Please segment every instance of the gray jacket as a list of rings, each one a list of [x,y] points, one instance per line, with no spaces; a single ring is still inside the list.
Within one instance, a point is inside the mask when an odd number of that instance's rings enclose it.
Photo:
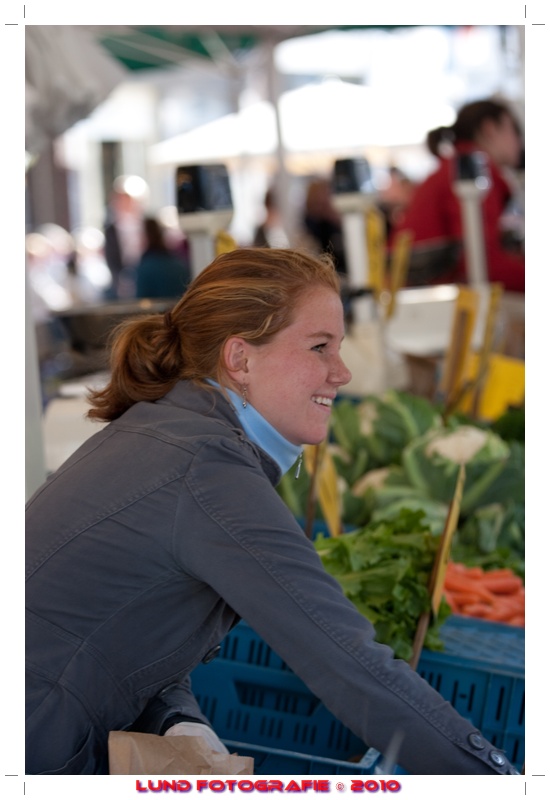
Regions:
[[[398,745],[397,763],[413,774],[505,774],[513,770],[508,761],[403,661],[395,659],[390,649],[373,641],[373,627],[343,595],[338,584],[325,571],[313,547],[273,487],[281,476],[275,461],[247,439],[230,404],[219,394],[182,381],[161,402],[139,403],[88,440],[37,492],[27,506],[27,773],[84,774],[107,772],[107,739],[109,731],[127,729],[139,718],[137,729],[160,733],[173,713],[203,718],[190,688],[188,675],[215,648],[240,617],[247,621],[337,717],[367,744],[383,752]]]

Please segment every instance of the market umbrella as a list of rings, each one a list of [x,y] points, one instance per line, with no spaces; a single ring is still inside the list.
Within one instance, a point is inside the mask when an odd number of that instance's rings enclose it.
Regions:
[[[190,59],[211,61],[224,68],[229,63],[234,63],[256,48],[267,43],[274,44],[293,38],[312,35],[330,30],[354,30],[374,28],[389,30],[405,26],[345,26],[323,25],[194,25],[187,26],[170,25],[166,26],[88,26],[90,31],[94,31],[98,41],[108,52],[130,70],[139,71],[162,68],[183,64]]]

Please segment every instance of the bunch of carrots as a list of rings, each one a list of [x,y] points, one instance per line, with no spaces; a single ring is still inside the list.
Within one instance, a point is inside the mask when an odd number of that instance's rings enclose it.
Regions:
[[[469,567],[461,563],[449,562],[446,569],[443,593],[453,613],[517,626],[525,627],[525,589],[522,579],[508,568],[486,571],[479,567]]]

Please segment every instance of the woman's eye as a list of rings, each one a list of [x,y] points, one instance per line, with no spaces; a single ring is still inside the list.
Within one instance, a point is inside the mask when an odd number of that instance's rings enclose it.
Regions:
[[[319,352],[323,352],[324,348],[326,347],[326,343],[322,343],[322,344],[315,345],[312,349],[313,350]]]

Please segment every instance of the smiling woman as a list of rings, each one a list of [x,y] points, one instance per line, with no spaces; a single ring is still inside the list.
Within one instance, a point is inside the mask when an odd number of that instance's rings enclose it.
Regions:
[[[351,374],[342,362],[339,352],[344,335],[342,302],[334,289],[320,286],[308,290],[297,302],[290,324],[264,344],[252,344],[242,337],[234,336],[227,340],[224,350],[227,368],[234,390],[246,391],[247,398],[254,408],[286,438],[294,444],[318,444],[326,437],[331,404],[339,387],[349,382]]]
[[[281,379],[294,368],[289,356],[296,358],[298,345],[294,340],[299,334],[302,350],[306,344],[312,361],[321,362],[319,356],[314,356],[313,346],[328,346],[328,337],[317,340],[317,333],[332,325],[330,336],[337,341],[336,350],[344,335],[342,306],[339,295],[340,283],[330,259],[317,259],[298,251],[272,249],[268,255],[262,249],[248,248],[232,251],[219,257],[196,278],[170,313],[131,320],[121,326],[113,343],[111,361],[113,377],[109,385],[92,396],[91,418],[110,421],[118,417],[139,399],[154,400],[161,398],[181,380],[191,380],[203,386],[213,379],[221,386],[241,393],[251,377],[250,391],[262,409],[266,402],[261,383]],[[312,292],[319,293],[306,304],[305,298]],[[307,319],[298,314],[298,308],[308,311]],[[295,348],[283,350],[283,345],[293,343]],[[278,372],[264,366],[267,360]],[[322,295],[322,309],[315,308]],[[281,399],[281,384],[275,394]],[[256,370],[261,376],[260,381],[255,379]]]
[[[92,393],[90,416],[110,423],[86,442],[34,495],[27,509],[27,678],[27,774],[99,774],[108,772],[108,732],[130,730],[158,735],[184,734],[190,722],[223,752],[191,688],[190,674],[200,662],[212,659],[225,635],[242,618],[261,636],[346,727],[379,752],[390,753],[405,770],[419,774],[504,774],[514,771],[507,760],[403,661],[374,640],[374,629],[324,568],[310,540],[276,492],[275,485],[300,456],[303,442],[320,442],[326,435],[331,405],[339,387],[351,378],[338,352],[345,331],[338,276],[331,261],[292,250],[250,249],[222,254],[195,279],[172,311],[124,323],[114,338],[111,380],[105,389]]]

